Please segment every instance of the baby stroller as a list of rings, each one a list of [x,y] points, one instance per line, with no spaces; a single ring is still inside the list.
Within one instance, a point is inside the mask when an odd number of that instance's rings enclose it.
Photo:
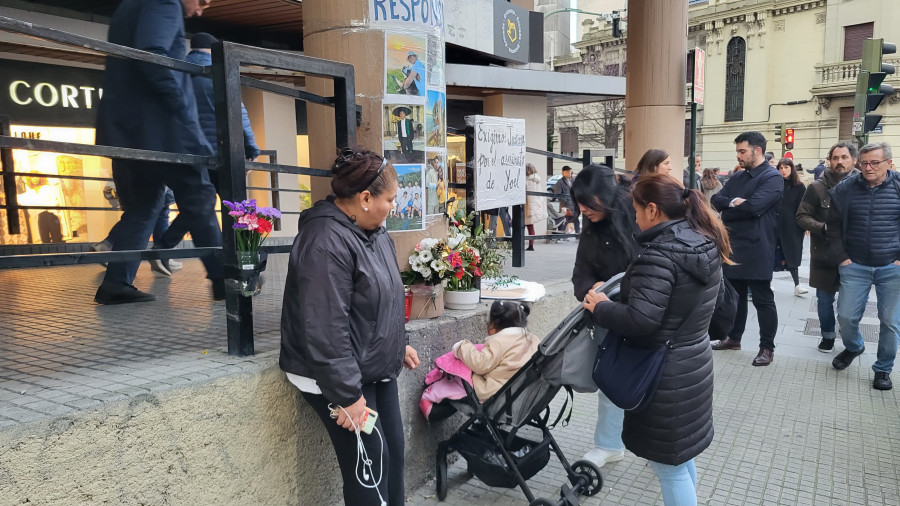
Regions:
[[[547,229],[549,233],[565,233],[566,223],[566,215],[558,209],[558,204],[548,200],[547,205]]]
[[[568,349],[570,361],[575,356],[584,356],[592,350],[596,352],[601,337],[594,327],[590,314],[579,306],[545,337],[533,357],[494,395],[483,403],[479,402],[472,387],[463,381],[467,394],[466,398],[451,402],[458,411],[468,415],[468,419],[449,439],[438,444],[436,459],[436,487],[439,500],[445,500],[448,491],[447,456],[456,451],[467,461],[467,471],[491,487],[520,488],[531,505],[577,506],[581,495],[593,496],[601,490],[603,483],[601,471],[594,463],[584,460],[569,463],[550,431],[565,416],[564,423],[571,414],[571,406],[566,417],[566,408],[573,399],[572,390],[586,392],[598,390],[592,381],[590,367],[578,367],[574,378],[566,368]],[[565,470],[569,483],[561,486],[560,499],[554,502],[543,498],[536,498],[526,482],[547,465],[552,450]],[[567,390],[566,400],[554,422],[550,425],[550,403],[561,389]],[[613,300],[618,297],[621,273],[605,283],[600,290]],[[538,429],[542,436],[538,442],[517,434],[526,425]]]

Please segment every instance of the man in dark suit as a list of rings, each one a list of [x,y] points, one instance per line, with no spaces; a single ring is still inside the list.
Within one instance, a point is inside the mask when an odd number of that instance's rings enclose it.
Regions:
[[[188,154],[211,155],[215,152],[205,138],[200,127],[190,75],[151,64],[132,60],[109,57],[106,61],[104,94],[98,107],[97,144]],[[222,246],[222,235],[214,212],[215,192],[205,168],[162,163],[113,159],[113,176],[124,213],[109,235],[115,250],[138,250],[146,248],[150,233],[163,205],[166,185],[172,189],[181,215],[197,246]],[[123,0],[111,20],[108,36],[110,42],[182,60],[186,53],[183,18],[201,15],[212,0]],[[101,304],[119,304],[154,300],[154,296],[137,290],[132,284],[139,265],[138,261],[110,262],[105,277],[96,294],[95,301]],[[220,256],[208,256],[202,258],[213,285],[214,299],[224,298],[224,274]],[[156,247],[167,247],[166,235]]]
[[[400,150],[402,154],[410,154],[413,150],[413,135],[414,129],[413,122],[405,116],[407,116],[406,111],[401,108],[398,115],[399,119],[397,124],[398,132],[398,136],[400,143]]]
[[[712,205],[721,212],[722,220],[728,229],[731,242],[733,265],[724,265],[724,274],[738,293],[738,305],[734,326],[726,339],[713,344],[712,350],[739,350],[742,336],[746,324],[748,303],[747,299],[748,291],[752,293],[752,301],[757,311],[760,329],[760,350],[751,365],[766,366],[772,362],[774,355],[774,339],[777,331],[778,319],[771,283],[774,267],[776,221],[779,205],[783,195],[784,185],[782,176],[765,158],[766,139],[760,132],[744,132],[735,139],[737,158],[741,170],[735,173],[711,200]]]

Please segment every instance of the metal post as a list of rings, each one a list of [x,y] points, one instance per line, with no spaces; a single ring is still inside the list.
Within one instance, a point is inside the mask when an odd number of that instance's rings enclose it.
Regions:
[[[690,173],[689,188],[693,190],[696,186],[696,131],[697,109],[697,104],[693,99],[693,86],[692,89],[691,116],[690,143],[690,152],[689,167]]]
[[[230,50],[230,43],[216,43],[212,49],[212,72],[215,100],[218,153],[220,160],[218,167],[221,198],[225,200],[241,201],[247,198],[241,107],[240,62]],[[228,351],[230,355],[246,356],[254,354],[252,299],[241,295],[233,290],[227,290],[226,301]],[[226,207],[222,206],[221,216],[223,229],[223,252],[227,278],[238,278],[236,245],[232,227],[233,221]],[[226,279],[227,286],[233,279]]]
[[[586,150],[583,150],[583,154],[582,161],[583,167],[587,167],[589,165],[593,162],[593,155],[592,150],[588,149],[584,149]]]
[[[512,267],[525,267],[524,257],[525,249],[524,231],[525,227],[524,222],[524,205],[516,205],[512,207],[513,214],[512,217]]]
[[[475,173],[474,168],[476,162],[474,148],[474,128],[470,127],[466,127],[464,131],[465,137],[466,169],[465,196],[466,202],[466,214],[467,216],[475,211]],[[476,228],[480,223],[480,213],[475,213],[474,220],[472,224],[472,229]]]
[[[357,147],[357,135],[355,84],[353,71],[351,66],[347,75],[335,77],[333,81],[334,97],[334,108],[336,131],[336,143],[339,148],[348,147],[355,150]]]
[[[273,190],[270,192],[271,206],[277,209],[281,209],[280,202],[280,193],[279,172],[269,172],[270,182],[270,186]],[[260,154],[269,157],[269,163],[274,165],[278,163],[276,150],[262,150]],[[281,218],[277,218],[273,220],[273,228],[276,232],[281,230]]]
[[[14,161],[11,149],[5,148],[0,148],[0,168],[2,168],[2,178],[4,190],[5,203],[8,207],[6,213],[8,232],[11,235],[17,235],[21,233],[19,217],[16,186]],[[9,137],[11,134],[10,116],[0,115],[0,135]]]

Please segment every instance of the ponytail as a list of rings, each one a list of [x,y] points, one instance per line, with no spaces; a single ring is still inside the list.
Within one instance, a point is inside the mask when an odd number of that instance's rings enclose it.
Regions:
[[[641,206],[645,206],[652,202],[667,216],[672,219],[686,219],[691,228],[715,242],[723,262],[729,265],[734,265],[729,258],[731,254],[731,248],[727,230],[718,215],[712,208],[704,196],[699,191],[684,188],[673,178],[667,175],[652,175],[639,179],[632,190],[632,199]]]
[[[731,252],[730,240],[727,231],[718,214],[714,212],[706,198],[697,190],[687,190],[688,196],[685,200],[686,206],[685,217],[692,228],[715,242],[723,262],[729,266],[735,263],[730,260]]]

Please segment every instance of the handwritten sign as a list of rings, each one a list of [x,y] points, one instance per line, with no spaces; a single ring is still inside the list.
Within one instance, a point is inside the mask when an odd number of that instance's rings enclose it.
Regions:
[[[475,115],[466,117],[466,123],[474,128],[474,157],[470,162],[474,163],[475,207],[478,211],[514,205],[521,205],[526,203],[525,172],[526,143],[525,138],[525,120]]]
[[[444,26],[444,0],[369,0],[370,18],[370,25],[380,27],[401,27],[423,30],[435,30],[442,33]]]

